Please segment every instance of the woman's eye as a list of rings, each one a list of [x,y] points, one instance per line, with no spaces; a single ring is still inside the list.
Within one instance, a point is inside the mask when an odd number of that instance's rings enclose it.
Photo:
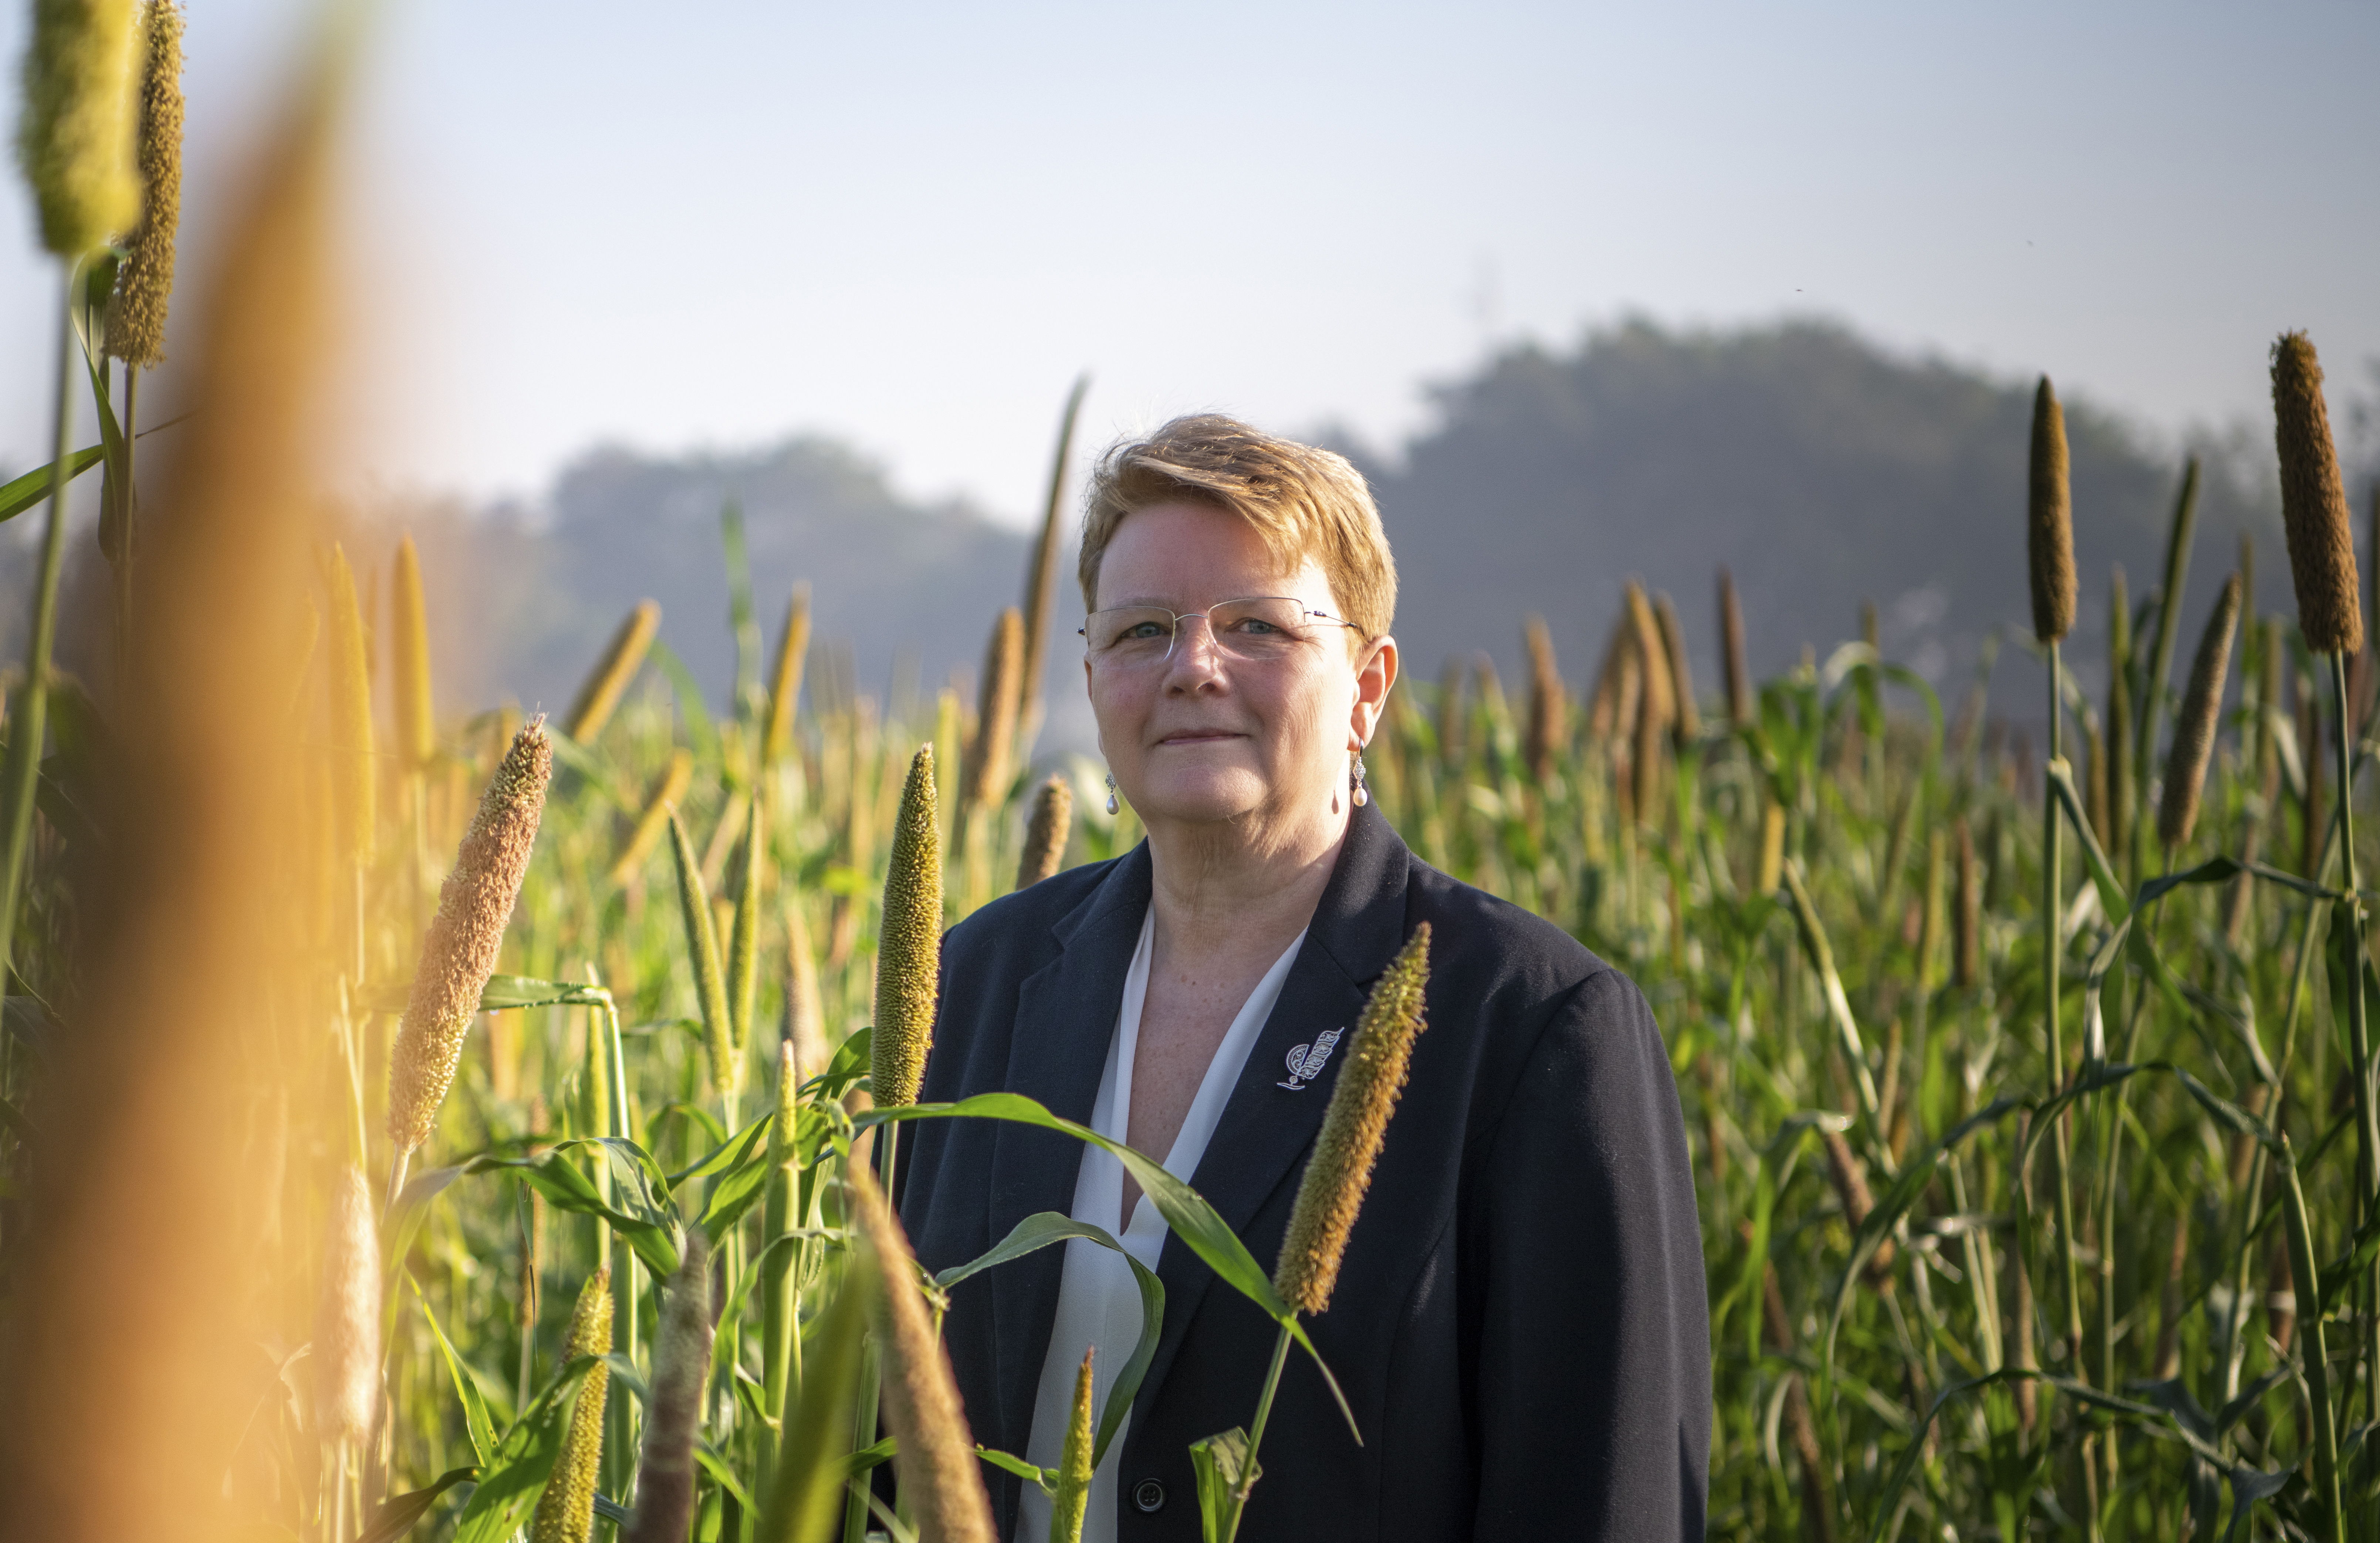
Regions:
[[[1232,629],[1244,635],[1254,636],[1272,636],[1280,634],[1281,629],[1274,625],[1261,618],[1248,617],[1239,621]]]
[[[1153,622],[1142,622],[1131,626],[1122,636],[1119,641],[1142,640],[1152,640],[1164,635],[1164,627]]]

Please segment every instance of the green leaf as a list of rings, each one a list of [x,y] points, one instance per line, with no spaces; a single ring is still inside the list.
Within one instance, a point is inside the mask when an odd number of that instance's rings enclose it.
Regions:
[[[857,1265],[819,1313],[805,1339],[803,1376],[796,1399],[788,1410],[772,1461],[767,1466],[767,1492],[758,1514],[752,1543],[826,1543],[838,1523],[847,1481],[867,1467],[849,1449],[855,1425],[869,1294],[868,1266]]]
[[[467,1429],[480,1464],[487,1465],[492,1459],[498,1440],[484,1400],[472,1379],[466,1374],[457,1353],[442,1328],[417,1281],[414,1288],[419,1306],[440,1346],[465,1412]]]
[[[482,1153],[461,1166],[461,1172],[516,1172],[559,1209],[603,1218],[657,1275],[665,1277],[676,1271],[679,1261],[674,1218],[654,1193],[656,1181],[665,1182],[640,1146],[617,1137],[577,1137],[557,1144],[534,1156],[515,1159]],[[624,1180],[615,1189],[615,1197],[631,1209],[606,1202],[584,1170],[567,1156],[574,1148],[600,1146],[610,1155],[615,1177]]]
[[[886,1437],[868,1447],[849,1453],[848,1473],[854,1477],[892,1459],[898,1450],[895,1438]]]
[[[946,1290],[970,1276],[996,1265],[1020,1257],[1048,1245],[1078,1238],[1093,1241],[1122,1255],[1133,1270],[1141,1295],[1142,1325],[1134,1351],[1110,1390],[1095,1441],[1091,1465],[1096,1469],[1128,1415],[1158,1347],[1164,1323],[1165,1292],[1160,1279],[1104,1230],[1057,1212],[1039,1212],[1024,1220],[999,1244],[980,1257],[938,1273],[935,1284]]]
[[[975,1450],[979,1459],[988,1464],[1033,1482],[1039,1487],[1045,1495],[1054,1497],[1059,1480],[1059,1470],[1041,1467],[1009,1453],[978,1445]]]
[[[43,502],[49,495],[53,468],[57,464],[53,461],[0,485],[0,523],[11,519]],[[103,446],[91,446],[71,453],[66,463],[69,481],[103,459],[105,454]]]
[[[1236,1428],[1193,1443],[1190,1450],[1196,1478],[1204,1543],[1223,1543],[1230,1535],[1235,1490],[1253,1485],[1262,1475],[1261,1466],[1251,1460],[1245,1430]]]
[[[460,1517],[449,1543],[504,1543],[521,1524],[524,1515],[550,1475],[565,1434],[565,1398],[598,1362],[594,1356],[581,1356],[569,1361],[506,1433]]]
[[[415,1525],[446,1490],[477,1476],[481,1471],[474,1465],[451,1469],[422,1488],[390,1497],[374,1509],[370,1524],[358,1537],[355,1543],[395,1543]]]
[[[1206,1200],[1156,1160],[1083,1125],[1055,1116],[1033,1100],[1016,1093],[984,1093],[955,1103],[918,1104],[870,1110],[855,1118],[856,1128],[913,1119],[970,1117],[1002,1119],[1060,1132],[1105,1149],[1122,1161],[1175,1233],[1218,1276],[1264,1310],[1305,1351],[1324,1378],[1359,1446],[1363,1438],[1342,1391],[1297,1318],[1233,1232]]]

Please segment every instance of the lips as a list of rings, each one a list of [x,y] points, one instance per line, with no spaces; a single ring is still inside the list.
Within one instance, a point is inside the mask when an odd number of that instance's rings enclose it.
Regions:
[[[1243,734],[1228,731],[1181,731],[1162,737],[1156,742],[1159,746],[1183,746],[1209,744],[1248,737]]]

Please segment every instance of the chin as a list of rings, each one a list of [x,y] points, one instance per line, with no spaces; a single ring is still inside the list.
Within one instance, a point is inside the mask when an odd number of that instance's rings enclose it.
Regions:
[[[1245,772],[1222,772],[1203,775],[1192,774],[1164,778],[1144,790],[1145,797],[1135,801],[1146,819],[1149,816],[1192,823],[1223,823],[1244,817],[1265,805],[1268,791],[1262,780]]]

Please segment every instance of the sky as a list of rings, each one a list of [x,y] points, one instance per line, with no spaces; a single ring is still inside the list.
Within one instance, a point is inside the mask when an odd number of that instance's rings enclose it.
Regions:
[[[602,440],[653,451],[750,446],[803,430],[848,438],[917,497],[962,495],[1010,521],[1037,514],[1056,415],[1072,379],[1092,372],[1084,438],[1092,446],[1183,410],[1221,408],[1290,432],[1337,423],[1386,448],[1428,421],[1427,387],[1523,339],[1561,347],[1626,315],[1718,327],[1810,313],[1842,320],[1892,348],[2055,380],[2159,433],[2265,417],[2266,347],[2282,329],[2309,328],[2341,394],[2380,353],[2380,6],[2362,4],[1622,5],[1319,3],[877,5],[381,0],[348,155],[366,480],[411,491],[532,499],[572,456]],[[214,197],[273,100],[311,8],[298,0],[188,0],[191,142],[182,261],[201,273]],[[0,463],[43,460],[55,279],[15,178],[0,196]],[[23,6],[0,15],[0,54],[21,52]]]

